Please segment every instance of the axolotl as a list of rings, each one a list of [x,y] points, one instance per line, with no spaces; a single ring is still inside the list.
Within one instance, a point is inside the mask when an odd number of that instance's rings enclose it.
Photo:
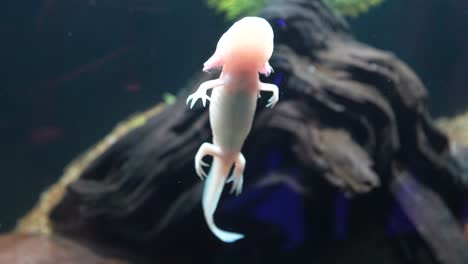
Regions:
[[[258,17],[245,17],[234,23],[221,37],[214,53],[204,64],[203,72],[216,68],[223,68],[219,78],[202,83],[194,93],[188,96],[186,103],[191,103],[190,109],[200,98],[205,108],[206,100],[210,101],[209,114],[213,143],[206,142],[201,145],[195,156],[195,171],[202,180],[206,177],[202,199],[202,206],[206,222],[212,233],[224,242],[231,243],[243,238],[243,234],[226,231],[218,228],[214,222],[214,214],[225,184],[232,181],[231,193],[240,194],[242,190],[244,169],[246,165],[246,160],[241,152],[245,140],[251,129],[257,102],[261,91],[267,91],[272,93],[266,106],[273,107],[279,99],[279,91],[277,85],[260,82],[259,73],[268,76],[273,70],[268,61],[272,55],[274,34],[271,26],[265,19]],[[211,155],[213,160],[208,175],[202,167],[209,165],[202,160],[205,155]],[[206,93],[212,88],[211,97]],[[233,166],[232,175],[228,178],[230,172]]]

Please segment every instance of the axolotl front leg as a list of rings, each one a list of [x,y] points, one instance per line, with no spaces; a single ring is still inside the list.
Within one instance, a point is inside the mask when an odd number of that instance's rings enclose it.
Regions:
[[[210,80],[205,82],[200,85],[196,92],[195,92],[187,97],[186,104],[188,104],[192,99],[192,102],[190,106],[190,109],[192,109],[196,102],[200,99],[202,100],[202,103],[205,108],[206,104],[206,100],[210,101],[210,97],[207,95],[207,91],[216,87],[222,86],[226,83],[222,76],[218,79]]]
[[[259,86],[259,90],[262,91],[272,92],[273,94],[268,101],[266,107],[272,107],[278,102],[279,98],[279,90],[277,86],[273,84],[265,83],[261,83],[260,81]]]

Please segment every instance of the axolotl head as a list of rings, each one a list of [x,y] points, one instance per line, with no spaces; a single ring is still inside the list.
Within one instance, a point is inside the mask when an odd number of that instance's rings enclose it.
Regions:
[[[259,17],[245,17],[234,23],[222,36],[218,42],[216,50],[212,57],[205,62],[203,71],[206,71],[210,69],[223,66],[223,71],[254,71],[263,72],[262,68],[267,64],[273,52],[273,40],[274,36],[272,28],[268,22],[264,19]]]

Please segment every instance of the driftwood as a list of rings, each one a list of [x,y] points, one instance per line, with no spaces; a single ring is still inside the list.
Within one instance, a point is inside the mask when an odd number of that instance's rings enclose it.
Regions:
[[[0,263],[10,263],[14,264],[27,263],[35,264],[36,263],[56,263],[79,264],[85,263],[94,264],[120,264],[139,263],[144,264],[139,260],[131,260],[134,262],[128,262],[124,260],[128,256],[122,257],[123,254],[117,252],[107,253],[112,257],[108,257],[98,254],[91,249],[65,238],[51,237],[43,235],[9,234],[0,236]]]
[[[247,163],[244,193],[237,198],[224,196],[215,217],[220,226],[242,231],[248,238],[234,246],[238,254],[227,251],[211,235],[204,224],[199,203],[202,186],[193,169],[193,156],[202,142],[210,140],[208,111],[200,106],[190,111],[185,104],[186,96],[204,80],[215,78],[216,74],[200,74],[180,94],[176,103],[149,118],[143,125],[129,132],[88,165],[81,173],[79,179],[69,185],[67,193],[50,215],[56,233],[86,241],[101,241],[129,248],[152,259],[160,260],[172,255],[189,256],[193,262],[215,263],[232,255],[243,255],[253,263],[274,260],[271,249],[279,248],[289,232],[306,235],[307,231],[284,231],[276,225],[252,216],[251,212],[262,202],[273,199],[275,191],[283,187],[299,202],[304,222],[327,226],[327,210],[332,206],[333,196],[340,192],[366,200],[383,193],[383,198],[371,202],[382,202],[381,211],[368,211],[364,219],[371,223],[373,218],[385,214],[389,203],[396,200],[418,231],[414,243],[431,249],[425,256],[440,263],[468,263],[467,242],[462,236],[456,214],[466,193],[468,180],[458,164],[450,155],[448,139],[433,125],[425,106],[426,94],[424,86],[413,72],[393,55],[373,48],[354,40],[345,23],[336,16],[320,1],[286,0],[273,2],[260,14],[270,21],[275,31],[276,48],[271,63],[276,73],[264,81],[277,83],[281,91],[279,103],[272,109],[266,109],[261,98],[252,131],[243,150]],[[304,238],[303,246],[326,246],[331,237],[325,231],[312,238]],[[410,189],[415,198],[419,194],[426,199],[411,199],[405,196],[410,185],[419,187]],[[456,237],[456,246],[446,237]],[[422,219],[414,211],[425,212]],[[440,211],[445,217],[434,219]],[[352,262],[343,255],[343,261]],[[312,251],[319,256],[321,251]]]

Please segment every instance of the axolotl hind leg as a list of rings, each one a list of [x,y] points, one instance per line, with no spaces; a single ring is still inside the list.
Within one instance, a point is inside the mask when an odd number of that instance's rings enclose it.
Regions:
[[[203,170],[203,166],[207,167],[209,165],[202,160],[204,156],[210,155],[214,157],[216,156],[220,157],[222,154],[222,150],[218,146],[205,142],[200,147],[195,156],[195,167],[197,175],[199,176],[202,181],[206,176],[207,178],[207,173]]]
[[[242,153],[239,153],[239,154],[235,162],[235,164],[233,172],[231,176],[228,180],[227,182],[233,182],[231,188],[230,193],[234,193],[234,191],[236,195],[238,195],[242,192],[243,180],[243,176],[246,163],[246,160]]]

